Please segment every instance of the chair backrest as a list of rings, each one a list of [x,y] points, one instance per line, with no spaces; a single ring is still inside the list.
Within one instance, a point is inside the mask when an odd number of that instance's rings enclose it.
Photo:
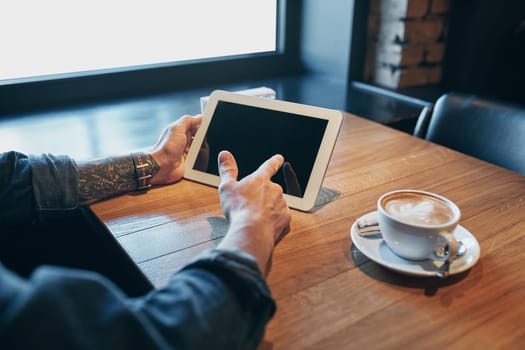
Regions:
[[[525,107],[514,104],[508,104],[501,102],[483,99],[474,95],[469,95],[450,93],[440,97],[433,107],[430,119],[427,114],[422,113],[414,134],[428,140],[525,175]],[[427,124],[425,133],[421,126]]]

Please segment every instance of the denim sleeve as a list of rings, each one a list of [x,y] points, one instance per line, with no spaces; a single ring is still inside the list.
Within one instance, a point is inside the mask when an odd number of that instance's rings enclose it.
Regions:
[[[0,266],[0,344],[4,348],[107,349],[255,349],[263,337],[265,327],[275,311],[275,305],[268,288],[252,257],[239,252],[214,250],[206,252],[173,276],[165,287],[151,292],[144,297],[129,299],[109,281],[96,273],[53,267],[41,267],[26,281]]]
[[[32,189],[32,185],[31,181],[32,175],[28,157],[26,155],[16,152],[0,153],[0,224],[19,221],[34,216],[35,211],[34,206],[34,195]]]
[[[8,224],[28,222],[33,222],[51,216],[67,213],[77,208],[78,204],[78,173],[74,161],[66,156],[54,156],[46,154],[38,156],[30,156],[17,152],[0,153],[0,224]]]
[[[29,160],[32,171],[32,183],[35,200],[35,207],[38,214],[41,218],[57,215],[61,215],[78,208],[78,172],[75,162],[67,156],[56,156],[48,154],[43,154],[39,156],[30,155]]]

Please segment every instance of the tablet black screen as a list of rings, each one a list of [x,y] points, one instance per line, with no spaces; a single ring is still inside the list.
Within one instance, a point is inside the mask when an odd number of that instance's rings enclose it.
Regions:
[[[282,186],[285,193],[302,197],[314,165],[328,122],[327,120],[308,117],[295,114],[222,101],[218,102],[204,140],[208,148],[207,152],[200,152],[193,169],[203,171],[211,174],[218,175],[217,157],[220,151],[227,150],[233,154],[237,161],[240,179],[256,170],[265,160],[278,153],[283,155],[285,159],[292,167],[295,172],[299,193],[294,185],[290,184],[289,175],[287,175],[288,185],[284,178],[285,166],[271,179]]]

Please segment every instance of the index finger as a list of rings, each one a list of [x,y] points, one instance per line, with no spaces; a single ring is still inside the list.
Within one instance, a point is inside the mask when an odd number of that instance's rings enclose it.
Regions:
[[[260,175],[266,177],[267,179],[271,179],[277,172],[280,169],[284,162],[284,158],[281,154],[276,154],[264,162],[254,173],[256,175]]]

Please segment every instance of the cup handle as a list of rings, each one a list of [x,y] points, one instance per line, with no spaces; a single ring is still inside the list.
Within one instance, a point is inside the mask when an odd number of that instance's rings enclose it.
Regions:
[[[442,232],[437,235],[436,240],[434,247],[432,259],[439,261],[445,261],[447,260],[451,261],[455,259],[457,255],[459,248],[459,243],[452,234],[446,232]]]

